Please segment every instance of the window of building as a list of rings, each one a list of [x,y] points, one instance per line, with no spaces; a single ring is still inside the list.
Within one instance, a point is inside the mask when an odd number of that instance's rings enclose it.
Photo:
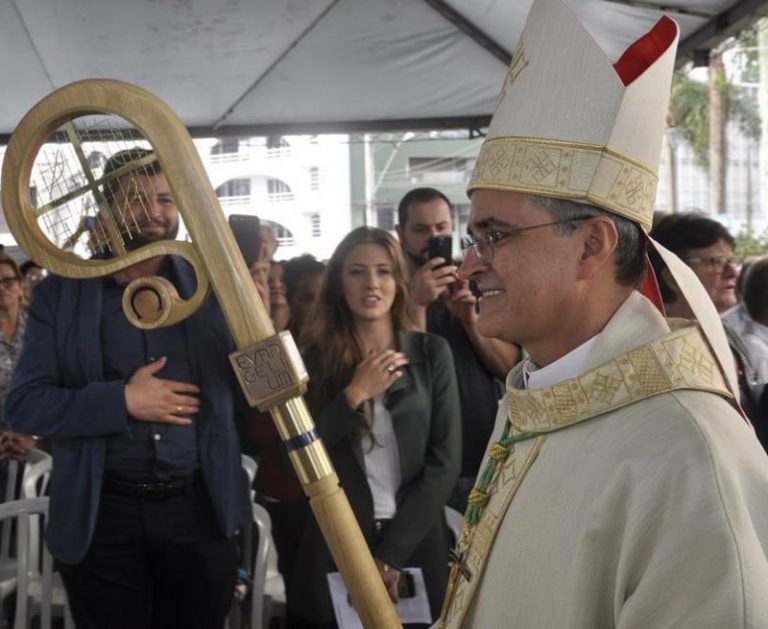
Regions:
[[[311,226],[311,237],[318,238],[322,236],[321,223],[321,217],[320,213],[313,213],[309,215]]]
[[[283,136],[272,136],[268,136],[266,145],[268,149],[276,149],[283,148],[291,146]]]
[[[272,221],[262,220],[262,224],[268,225],[272,228],[280,246],[291,246],[295,245],[295,238],[292,232],[282,224]]]
[[[211,154],[214,155],[237,153],[239,149],[239,137],[223,137],[211,148]]]
[[[216,189],[217,196],[221,198],[225,197],[246,196],[250,196],[251,192],[251,182],[249,178],[238,178],[236,179],[230,179]]]
[[[309,169],[310,187],[311,190],[319,190],[320,185],[319,184],[319,168],[315,167],[312,167]]]
[[[288,194],[292,192],[290,186],[283,181],[279,179],[269,178],[267,181],[267,191],[269,195]]]

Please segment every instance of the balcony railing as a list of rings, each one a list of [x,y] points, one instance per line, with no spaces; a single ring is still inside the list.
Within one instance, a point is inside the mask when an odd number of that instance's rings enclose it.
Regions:
[[[278,192],[274,193],[267,193],[267,199],[269,203],[283,203],[290,202],[294,201],[294,192]]]
[[[251,203],[252,199],[251,195],[238,195],[236,196],[229,196],[219,197],[219,201],[222,208],[229,207],[240,207],[248,205]]]
[[[220,164],[244,162],[265,157],[268,159],[277,159],[291,157],[293,156],[293,147],[268,148],[260,146],[241,147],[241,151],[215,154],[209,154],[208,159],[211,164]]]

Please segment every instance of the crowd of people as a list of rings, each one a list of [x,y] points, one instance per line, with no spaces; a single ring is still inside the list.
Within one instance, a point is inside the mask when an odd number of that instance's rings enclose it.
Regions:
[[[433,188],[408,191],[399,206],[397,236],[376,228],[359,227],[346,236],[326,263],[308,255],[277,261],[278,246],[270,227],[262,223],[260,256],[250,265],[251,276],[277,331],[289,330],[296,338],[311,376],[307,396],[314,419],[392,600],[397,601],[401,570],[421,568],[432,617],[438,617],[448,584],[449,550],[455,541],[446,526],[445,506],[464,512],[483,461],[509,370],[532,355],[515,343],[478,329],[480,289],[455,259],[429,258],[429,238],[453,234],[453,208],[447,196]],[[231,489],[226,498],[202,483],[206,433],[183,437],[191,422],[207,412],[204,392],[188,323],[174,333],[131,330],[118,309],[124,277],[95,280],[81,308],[102,307],[90,315],[102,341],[75,355],[101,364],[103,376],[76,373],[73,365],[44,369],[51,384],[40,384],[42,342],[56,348],[63,340],[43,337],[39,325],[55,330],[61,307],[78,313],[74,304],[66,304],[60,278],[51,278],[33,304],[33,349],[21,365],[11,412],[24,418],[11,429],[5,419],[5,399],[22,347],[32,293],[46,272],[30,260],[20,268],[10,256],[0,257],[0,408],[3,414],[0,458],[23,460],[30,448],[41,447],[38,434],[51,439],[60,482],[71,486],[72,466],[89,461],[81,489],[66,497],[81,504],[82,513],[64,518],[52,508],[52,522],[65,532],[51,537],[78,626],[102,626],[116,611],[140,623],[145,609],[156,623],[178,622],[179,614],[213,577],[219,584],[218,605],[207,591],[203,610],[194,610],[195,626],[215,626],[227,609],[237,551],[222,528],[234,533],[240,521],[233,506],[241,501]],[[768,257],[742,260],[734,252],[735,241],[721,223],[696,212],[656,216],[650,235],[693,269],[723,320],[739,376],[741,402],[763,444],[767,448]],[[255,497],[271,514],[279,568],[286,586],[288,628],[334,627],[335,621],[326,575],[336,569],[269,414],[245,408],[231,388],[228,395],[239,440],[230,435],[229,452],[241,451],[259,462],[253,486]],[[694,315],[660,256],[651,254],[667,316],[684,322]],[[157,234],[167,238],[175,232],[174,212],[164,207],[165,184],[162,171],[152,169],[138,176],[157,194]],[[169,580],[178,580],[177,564],[188,568],[192,556],[198,569],[186,577],[185,596],[168,597]],[[84,435],[99,441],[99,454],[70,451],[69,435]],[[180,279],[188,271],[169,258],[146,271]],[[131,580],[132,594],[117,599],[116,585],[104,585],[102,572]],[[179,546],[157,565],[146,558],[147,547],[157,553],[156,538]],[[39,394],[51,403],[56,417],[39,413]],[[110,422],[102,419],[107,399],[115,406]],[[148,502],[156,513],[137,515],[136,506]],[[155,487],[161,499],[144,492],[136,487]],[[108,391],[118,381],[126,398]],[[187,504],[173,504],[176,498],[189,493]],[[145,522],[152,515],[175,523]],[[134,155],[117,155],[115,167]],[[128,395],[133,386],[140,390],[139,399]],[[178,518],[196,522],[191,531]],[[130,558],[113,559],[118,548]]]
[[[437,189],[419,188],[406,193],[399,205],[397,239],[376,228],[357,228],[342,241],[326,265],[307,255],[281,262],[260,261],[252,266],[254,281],[267,298],[276,330],[289,329],[297,337],[311,376],[308,395],[316,423],[393,600],[398,600],[392,581],[403,567],[423,567],[434,619],[446,591],[448,539],[442,508],[447,505],[464,513],[488,443],[503,390],[504,377],[527,353],[517,345],[478,333],[478,292],[453,259],[429,258],[429,238],[453,233],[453,209],[449,199]],[[700,213],[657,214],[650,236],[680,257],[695,272],[724,322],[739,377],[741,403],[764,447],[768,422],[765,363],[768,358],[766,315],[768,292],[768,257],[743,260],[734,253],[735,240],[721,223]],[[280,570],[286,579],[289,627],[335,627],[326,575],[335,568],[267,414],[250,412],[238,417],[244,451],[261,461],[254,488],[273,517]],[[676,282],[658,255],[650,252],[667,316],[682,323],[694,317],[688,303],[675,292]],[[301,317],[293,316],[299,295]]]

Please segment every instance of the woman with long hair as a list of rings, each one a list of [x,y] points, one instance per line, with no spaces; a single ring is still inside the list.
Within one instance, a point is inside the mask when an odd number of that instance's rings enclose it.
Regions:
[[[301,343],[311,378],[307,397],[317,426],[391,598],[397,601],[399,576],[404,568],[419,567],[423,571],[433,619],[438,615],[447,582],[449,538],[443,508],[458,476],[460,465],[460,421],[457,386],[451,351],[444,338],[414,331],[408,308],[408,286],[400,246],[391,235],[380,229],[358,228],[344,238],[330,258],[319,297],[307,322]],[[334,626],[333,614],[326,575],[336,570],[315,521],[308,519],[292,574],[288,607],[292,626]]]

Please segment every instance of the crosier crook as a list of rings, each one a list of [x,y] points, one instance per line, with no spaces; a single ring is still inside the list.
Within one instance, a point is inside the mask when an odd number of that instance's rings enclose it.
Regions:
[[[35,105],[20,122],[8,145],[2,172],[3,205],[10,231],[27,255],[53,272],[66,277],[83,279],[109,275],[152,257],[171,254],[185,258],[196,269],[198,288],[190,300],[182,300],[171,283],[159,277],[142,278],[129,284],[123,298],[124,311],[133,324],[146,329],[174,324],[188,317],[201,305],[212,288],[239,351],[229,357],[250,405],[270,411],[326,541],[366,628],[386,628],[402,626],[320,438],[316,435],[314,423],[302,397],[307,376],[289,333],[276,334],[249,275],[196,149],[184,125],[166,104],[138,86],[112,80],[85,80],[58,89]],[[128,252],[122,244],[121,235],[109,218],[101,188],[104,181],[93,177],[73,119],[94,115],[116,116],[131,123],[150,144],[166,178],[193,242],[159,241]],[[108,259],[84,259],[52,243],[37,221],[78,195],[92,194],[100,205],[113,256]],[[58,130],[72,145],[87,183],[38,209],[30,194],[35,157]]]

